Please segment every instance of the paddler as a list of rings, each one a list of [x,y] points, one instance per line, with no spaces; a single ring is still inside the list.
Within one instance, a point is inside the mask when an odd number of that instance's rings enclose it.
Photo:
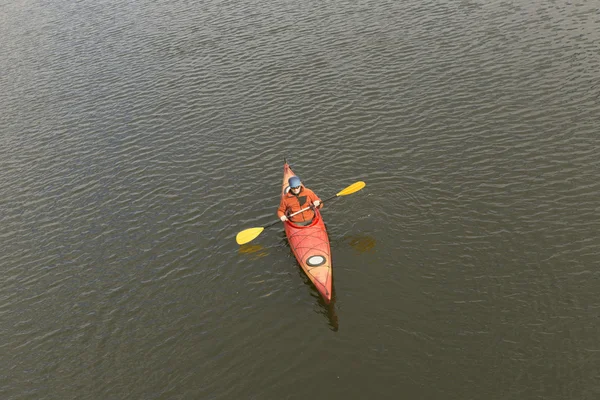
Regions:
[[[289,220],[298,225],[306,226],[310,224],[315,215],[312,207],[322,208],[321,199],[310,189],[305,187],[297,176],[291,176],[288,181],[289,186],[282,198],[277,214],[281,221],[283,222],[288,220],[287,215],[290,215],[304,208],[311,207],[311,208],[291,217]]]

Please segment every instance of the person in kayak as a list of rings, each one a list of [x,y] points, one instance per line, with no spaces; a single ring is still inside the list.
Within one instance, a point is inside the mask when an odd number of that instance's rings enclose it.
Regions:
[[[286,190],[286,194],[282,197],[277,214],[281,221],[283,222],[288,220],[298,225],[306,226],[310,224],[315,215],[312,207],[317,207],[322,209],[321,199],[310,189],[305,187],[297,176],[292,176],[288,181],[289,186]],[[310,206],[311,208],[293,216],[289,220],[287,216]]]

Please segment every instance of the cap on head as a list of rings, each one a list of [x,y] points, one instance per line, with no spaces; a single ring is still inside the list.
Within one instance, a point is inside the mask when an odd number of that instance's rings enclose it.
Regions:
[[[300,180],[297,176],[290,177],[288,181],[290,188],[297,187],[301,185],[301,181]]]

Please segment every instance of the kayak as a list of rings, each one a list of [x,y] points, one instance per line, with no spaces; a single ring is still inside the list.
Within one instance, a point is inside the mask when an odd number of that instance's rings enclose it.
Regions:
[[[314,209],[315,215],[310,225],[304,226],[297,225],[289,221],[284,221],[284,227],[289,244],[298,262],[308,277],[315,286],[321,295],[328,304],[331,300],[332,292],[332,270],[330,244],[322,216],[318,209]],[[284,166],[282,193],[283,197],[288,189],[288,182],[289,178],[296,175],[285,161]]]

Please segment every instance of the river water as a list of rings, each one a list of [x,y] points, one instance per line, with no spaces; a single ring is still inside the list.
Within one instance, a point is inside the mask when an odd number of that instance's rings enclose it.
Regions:
[[[0,399],[33,399],[596,399],[600,397],[600,237],[600,138],[600,13],[593,1],[390,1],[228,1],[19,0],[0,3]],[[359,179],[368,183],[364,190],[326,204],[323,212],[333,252],[334,300],[327,306],[295,262],[280,224],[266,230],[256,240],[240,248],[233,239],[239,230],[275,222],[284,156],[307,186],[325,199]]]

